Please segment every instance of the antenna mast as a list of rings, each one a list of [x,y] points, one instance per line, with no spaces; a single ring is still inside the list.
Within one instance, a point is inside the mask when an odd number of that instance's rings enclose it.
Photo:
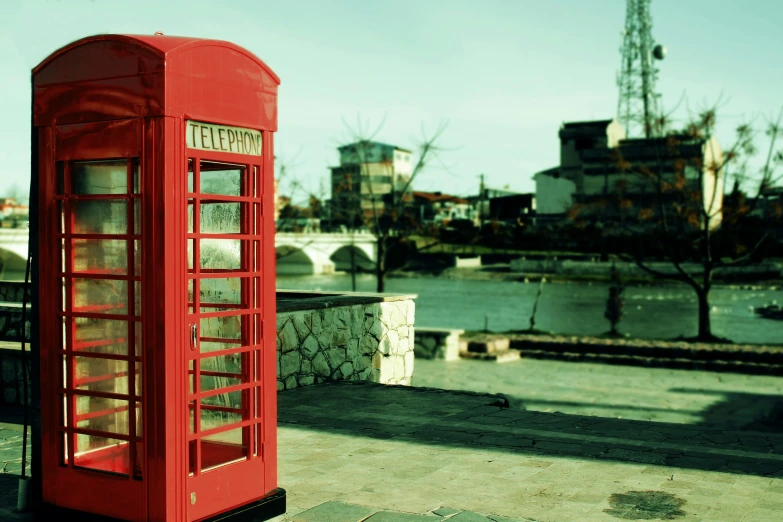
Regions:
[[[654,66],[654,60],[663,60],[667,49],[662,45],[654,43],[651,32],[652,24],[650,13],[650,0],[627,0],[626,20],[621,51],[621,69],[617,79],[619,89],[618,112],[618,119],[625,129],[628,137],[644,137],[648,138],[660,135],[662,130],[659,120],[661,116],[660,97],[655,90],[658,70]]]

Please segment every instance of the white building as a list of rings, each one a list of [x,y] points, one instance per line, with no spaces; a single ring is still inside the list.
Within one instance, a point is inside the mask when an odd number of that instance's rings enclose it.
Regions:
[[[681,136],[676,137],[676,147],[666,138],[625,139],[625,131],[616,120],[593,121],[564,123],[559,132],[561,165],[534,175],[539,216],[562,214],[575,205],[579,205],[581,217],[616,217],[622,215],[623,219],[636,220],[641,209],[657,210],[658,204],[657,179],[672,185],[677,179],[676,171],[681,170],[684,177],[682,190],[700,194],[704,208],[711,214],[716,214],[711,221],[712,228],[719,226],[723,195],[723,177],[719,167],[723,160],[723,154],[716,138],[698,139]],[[622,209],[606,203],[623,199]],[[648,169],[649,176],[641,172]]]
[[[387,205],[403,196],[403,192],[411,190],[408,186],[413,169],[412,155],[411,151],[392,145],[369,141],[363,141],[339,147],[340,165],[336,167],[331,167],[332,177],[332,205],[333,217],[339,221],[361,221],[383,212]]]

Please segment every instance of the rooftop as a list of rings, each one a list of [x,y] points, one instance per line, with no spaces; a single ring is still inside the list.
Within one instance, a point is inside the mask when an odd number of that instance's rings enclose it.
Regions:
[[[446,202],[463,203],[467,203],[467,200],[458,196],[448,195],[450,194],[444,194],[440,192],[431,192],[413,191],[412,193],[414,198],[420,198],[432,202]]]
[[[366,140],[368,141],[359,141],[338,147],[338,150],[341,151],[345,149],[354,148],[358,145],[373,146],[389,147],[399,151],[411,153],[413,151],[394,145],[380,142],[372,141]]]
[[[574,122],[569,122],[563,123],[562,127],[566,129],[581,128],[587,127],[598,128],[602,129],[607,127],[611,122],[612,124],[613,119],[607,119],[605,120],[584,121]]]

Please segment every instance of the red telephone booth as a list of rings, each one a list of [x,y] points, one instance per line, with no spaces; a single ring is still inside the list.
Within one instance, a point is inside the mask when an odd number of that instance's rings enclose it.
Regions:
[[[241,47],[224,41],[162,36],[100,35],[79,40],[53,53],[33,70],[33,182],[37,187],[37,213],[31,233],[37,238],[40,393],[40,497],[44,521],[68,514],[129,521],[262,520],[285,512],[285,491],[277,487],[274,222],[273,217],[273,133],[277,128],[277,77],[260,59]]]

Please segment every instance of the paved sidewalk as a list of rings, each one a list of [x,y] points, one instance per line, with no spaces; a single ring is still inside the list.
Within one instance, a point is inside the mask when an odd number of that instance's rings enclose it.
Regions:
[[[696,521],[775,521],[783,510],[783,434],[733,432],[707,427],[516,410],[504,407],[497,397],[440,390],[346,384],[310,387],[279,394],[281,486],[289,491],[289,516],[329,500],[422,514],[440,505],[491,515],[556,522],[660,519]]]
[[[288,513],[277,520],[340,522],[354,522],[370,516],[369,522],[445,519],[445,508],[455,513],[445,520],[462,521],[515,520],[549,522],[643,520],[772,522],[778,520],[783,509],[783,434],[745,431],[728,431],[713,427],[530,411],[506,407],[506,401],[499,396],[432,389],[344,383],[308,387],[279,393],[279,481],[288,493]],[[7,501],[0,508],[0,520],[29,520],[29,516],[12,516]],[[0,488],[16,482],[0,476]]]

